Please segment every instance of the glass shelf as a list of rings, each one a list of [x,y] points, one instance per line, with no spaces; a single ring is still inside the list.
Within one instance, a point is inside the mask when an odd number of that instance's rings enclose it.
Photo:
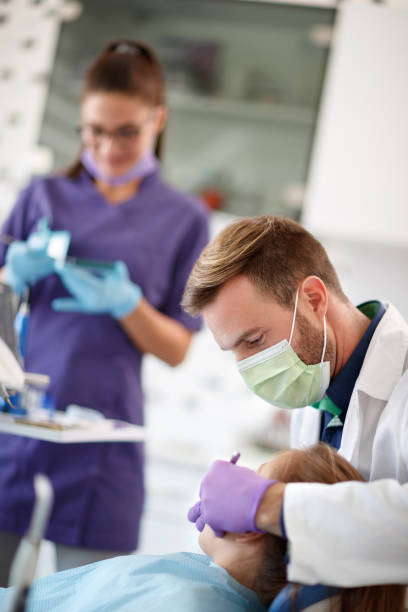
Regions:
[[[171,109],[195,113],[215,115],[222,115],[228,118],[236,119],[236,118],[265,121],[272,121],[310,125],[314,122],[315,110],[311,108],[272,103],[244,100],[237,100],[211,96],[207,96],[171,91],[168,96],[169,105]]]

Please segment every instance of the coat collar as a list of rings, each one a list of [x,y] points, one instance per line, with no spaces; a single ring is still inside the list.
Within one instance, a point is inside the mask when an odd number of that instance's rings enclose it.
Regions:
[[[356,382],[356,389],[361,390],[369,396],[382,400],[387,401],[398,382],[406,366],[408,347],[408,325],[402,316],[392,304],[386,304],[386,311],[375,331],[370,343],[358,378]]]

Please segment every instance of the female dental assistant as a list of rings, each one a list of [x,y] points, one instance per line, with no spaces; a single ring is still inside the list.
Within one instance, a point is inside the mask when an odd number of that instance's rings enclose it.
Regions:
[[[190,269],[207,240],[207,213],[198,201],[175,190],[161,180],[158,161],[152,152],[166,119],[162,70],[154,53],[145,44],[123,40],[108,45],[87,72],[82,100],[80,132],[83,144],[82,160],[64,175],[35,179],[22,193],[2,231],[19,239],[0,253],[5,265],[5,279],[18,291],[29,285],[31,312],[24,369],[50,375],[50,394],[61,411],[70,403],[97,409],[107,417],[143,424],[141,364],[143,353],[151,353],[173,366],[182,361],[200,322],[183,312],[179,304]],[[121,443],[61,445],[1,434],[0,441],[0,549],[11,557],[22,533],[26,531],[33,504],[33,474],[43,472],[51,478],[56,496],[47,536],[56,543],[59,570],[136,549],[143,504],[143,451],[141,443]],[[45,250],[34,252],[25,242],[45,216],[52,230],[68,230],[72,236],[69,254],[76,257],[118,262],[111,273],[99,277],[68,263],[57,275]]]

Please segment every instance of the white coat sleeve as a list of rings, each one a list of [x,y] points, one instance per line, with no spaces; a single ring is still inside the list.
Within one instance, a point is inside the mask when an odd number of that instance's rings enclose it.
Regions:
[[[320,583],[348,587],[374,584],[397,583],[408,584],[408,484],[401,485],[395,480],[387,479],[367,483],[347,482],[330,485],[311,483],[291,483],[286,486],[284,497],[284,519],[287,536],[290,543],[290,559],[288,569],[288,580],[309,584]]]

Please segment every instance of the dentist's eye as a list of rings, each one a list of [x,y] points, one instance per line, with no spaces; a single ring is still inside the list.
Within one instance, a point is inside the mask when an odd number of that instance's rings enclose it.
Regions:
[[[264,337],[264,335],[263,334],[253,338],[247,340],[247,345],[250,347],[254,347],[258,346],[263,343]]]

